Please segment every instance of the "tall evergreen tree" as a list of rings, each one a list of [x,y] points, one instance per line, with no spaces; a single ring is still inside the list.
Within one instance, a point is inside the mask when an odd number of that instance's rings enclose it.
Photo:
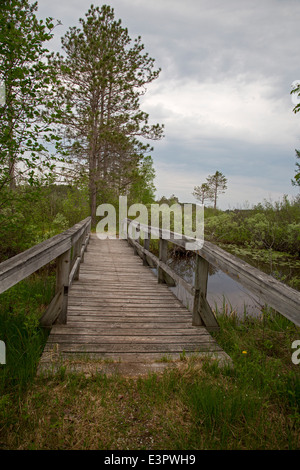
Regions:
[[[227,180],[223,173],[216,171],[217,172],[213,175],[209,175],[207,178],[207,184],[212,195],[212,199],[214,203],[214,209],[216,209],[217,205],[217,199],[219,194],[224,193],[227,188]]]
[[[95,224],[97,192],[111,180],[116,171],[122,175],[125,168],[134,170],[139,161],[149,149],[149,145],[141,142],[138,138],[159,139],[162,135],[162,125],[149,125],[148,120],[149,116],[140,109],[139,97],[145,93],[145,85],[158,77],[160,70],[154,70],[154,61],[148,54],[143,52],[144,47],[139,36],[133,43],[128,34],[128,30],[121,25],[121,20],[115,21],[114,10],[106,4],[100,8],[92,5],[86,14],[84,19],[80,18],[80,28],[72,27],[62,39],[62,47],[65,54],[53,56],[53,67],[59,70],[61,83],[58,92],[65,101],[63,122],[65,129],[66,142],[76,161],[81,161],[89,170],[89,184],[90,206],[93,224]]]
[[[204,183],[200,185],[202,186],[195,186],[194,189],[193,196],[200,201],[202,205],[204,204],[205,200],[209,200],[213,198],[214,196],[211,189],[208,184],[209,183]]]

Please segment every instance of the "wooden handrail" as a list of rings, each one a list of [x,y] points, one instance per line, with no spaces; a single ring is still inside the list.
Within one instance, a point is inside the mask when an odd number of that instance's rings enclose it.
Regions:
[[[80,262],[82,262],[84,254],[89,240],[91,225],[91,217],[88,217],[64,232],[53,237],[5,261],[0,264],[0,293],[5,291],[30,275],[53,260],[57,261],[56,294],[45,313],[41,319],[41,324],[45,326],[49,326],[57,320],[60,323],[66,323],[68,289],[74,278],[78,278]]]
[[[194,239],[183,235],[181,239],[176,237],[174,232],[163,230],[159,228],[135,222],[130,219],[124,219],[128,241],[140,252],[142,257],[158,267],[160,280],[162,279],[162,272],[177,283],[180,283],[194,298],[193,324],[204,324],[208,329],[212,330],[217,329],[216,320],[214,315],[207,301],[206,297],[208,270],[208,263],[220,269],[232,278],[254,293],[268,305],[273,308],[294,323],[295,325],[300,326],[300,292],[282,283],[271,276],[266,274],[242,260],[206,240],[200,249],[193,252],[196,254],[196,263],[195,282],[193,287],[177,275],[165,262],[165,255],[161,255],[162,244],[160,241],[160,254],[158,258],[149,251],[149,235],[153,234],[161,240],[163,239],[165,243],[170,242],[185,249],[188,243],[194,242]],[[127,226],[130,224],[138,230],[147,234],[147,249],[144,242],[144,247],[130,236],[127,232]],[[168,282],[165,277],[165,282]]]

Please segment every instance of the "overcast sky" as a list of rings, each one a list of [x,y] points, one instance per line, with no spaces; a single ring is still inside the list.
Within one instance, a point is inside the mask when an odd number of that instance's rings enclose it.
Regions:
[[[300,80],[300,62],[298,57],[300,6],[299,0],[113,0],[104,2],[114,8],[116,19],[121,19],[123,27],[127,27],[132,40],[140,35],[146,51],[154,58],[156,67],[162,69],[159,78],[151,84],[141,102],[143,110],[149,113],[151,123],[163,123],[165,127],[165,139],[153,143],[154,147],[153,157],[156,176],[157,197],[175,195],[183,202],[196,202],[192,194],[194,186],[203,184],[208,176],[220,171],[228,178],[228,190],[219,198],[218,206],[223,209],[251,206],[266,199],[276,201],[284,195],[295,196],[299,191],[290,184],[295,172],[295,149],[300,149],[300,113],[295,115],[292,111],[294,105],[290,93],[294,80]],[[63,25],[56,28],[54,39],[47,45],[50,50],[61,51],[60,40],[70,26],[79,26],[78,20],[85,15],[91,3],[101,7],[102,2],[78,0],[38,0],[38,16],[42,18],[50,16],[60,20]]]

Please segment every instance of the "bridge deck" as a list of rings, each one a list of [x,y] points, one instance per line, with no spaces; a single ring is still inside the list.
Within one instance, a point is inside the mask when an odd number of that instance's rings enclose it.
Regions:
[[[100,240],[92,233],[84,261],[80,268],[79,280],[73,282],[69,292],[67,325],[53,325],[40,362],[40,371],[48,368],[59,360],[77,359],[80,363],[83,358],[102,359],[102,363],[113,361],[120,363],[165,363],[169,360],[177,360],[182,354],[201,353],[211,353],[221,358],[228,357],[204,327],[192,327],[192,314],[186,309],[165,284],[158,284],[157,280],[150,268],[144,266],[139,256],[135,256],[125,240]]]

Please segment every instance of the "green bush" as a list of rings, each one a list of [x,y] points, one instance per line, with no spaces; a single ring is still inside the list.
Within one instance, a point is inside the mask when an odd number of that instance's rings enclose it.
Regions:
[[[268,202],[255,206],[252,210],[230,211],[205,218],[205,235],[206,239],[213,241],[232,244],[252,246],[253,248],[270,249],[277,251],[286,252],[298,256],[300,252],[300,200],[298,197],[291,203],[285,195],[283,200],[272,204]]]

